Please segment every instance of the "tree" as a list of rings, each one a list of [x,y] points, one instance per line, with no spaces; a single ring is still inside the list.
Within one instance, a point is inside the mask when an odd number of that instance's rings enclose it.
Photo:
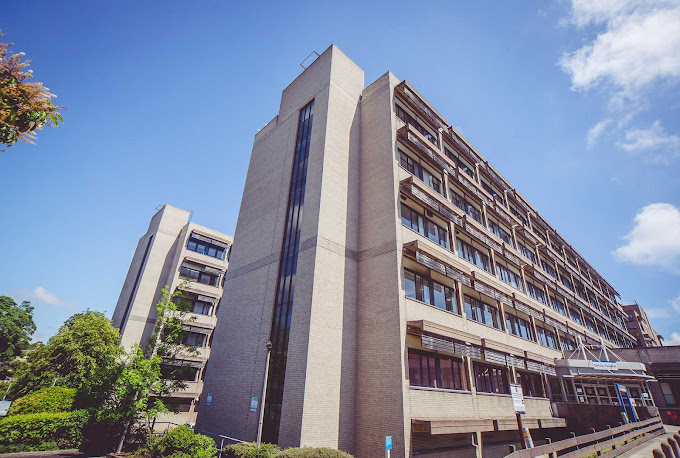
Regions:
[[[28,80],[33,77],[32,71],[27,69],[31,61],[21,61],[25,54],[21,52],[14,55],[9,49],[12,43],[0,43],[0,146],[10,147],[19,139],[32,144],[36,136],[35,131],[46,125],[54,127],[63,122],[60,112],[64,107],[53,105],[51,101],[56,96],[39,82],[29,82]],[[0,29],[0,38],[4,35]]]
[[[35,332],[36,326],[33,320],[33,308],[29,302],[25,301],[19,306],[13,299],[7,296],[0,296],[0,379],[4,379],[10,372],[12,363],[16,357],[21,355],[22,351],[29,347],[31,335]]]
[[[119,332],[102,313],[88,310],[71,316],[46,345],[37,348],[27,356],[26,361],[15,373],[16,380],[10,392],[14,398],[36,391],[41,388],[53,385],[93,391],[92,387],[109,383],[114,376],[123,351],[119,344],[120,340]]]

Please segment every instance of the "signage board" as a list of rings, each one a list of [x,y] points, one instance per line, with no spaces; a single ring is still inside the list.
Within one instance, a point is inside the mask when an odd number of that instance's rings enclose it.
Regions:
[[[253,412],[257,411],[258,404],[259,402],[259,398],[257,397],[252,397],[251,400],[250,404],[250,408],[249,410]]]
[[[617,362],[615,361],[600,361],[594,360],[596,361],[592,361],[593,367],[593,369],[600,370],[617,370]]]
[[[0,417],[2,417],[6,416],[10,407],[12,403],[12,401],[6,400],[0,400]]]
[[[206,399],[206,405],[209,406],[211,405],[212,400],[213,396],[212,393],[208,393]]]
[[[514,409],[516,413],[522,414],[526,414],[526,407],[525,409],[523,394],[521,385],[516,383],[510,383],[510,390],[512,398],[513,404]]]
[[[385,450],[392,450],[392,436],[386,436],[385,439]]]

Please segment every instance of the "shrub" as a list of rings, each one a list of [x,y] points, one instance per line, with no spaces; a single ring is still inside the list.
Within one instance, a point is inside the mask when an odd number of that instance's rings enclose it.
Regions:
[[[213,441],[210,437],[195,433],[189,426],[184,425],[174,428],[163,435],[152,440],[151,443],[139,450],[134,455],[153,458],[211,458],[215,455],[217,450]]]
[[[82,429],[87,419],[88,415],[86,411],[74,411],[72,412],[21,414],[9,416],[0,420],[0,453],[14,451],[42,450],[60,448],[77,448],[82,439]]]
[[[76,390],[57,386],[39,389],[40,390],[22,397],[13,402],[7,415],[43,413],[52,413],[63,412],[71,410]]]
[[[225,447],[223,455],[227,458],[271,458],[277,456],[280,450],[275,444],[261,444],[259,449],[256,448],[255,443],[245,443],[233,444]]]
[[[349,454],[339,450],[328,448],[322,448],[305,447],[301,448],[289,448],[277,455],[277,458],[349,458],[354,458]]]

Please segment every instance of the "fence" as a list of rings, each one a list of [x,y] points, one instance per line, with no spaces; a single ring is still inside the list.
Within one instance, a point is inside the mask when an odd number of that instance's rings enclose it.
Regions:
[[[664,433],[663,424],[658,416],[650,419],[624,425],[585,435],[579,436],[549,444],[544,445],[533,448],[516,451],[506,456],[506,458],[530,458],[545,455],[551,457],[578,457],[595,453],[605,458],[614,457],[652,438]],[[605,452],[603,450],[612,448]]]

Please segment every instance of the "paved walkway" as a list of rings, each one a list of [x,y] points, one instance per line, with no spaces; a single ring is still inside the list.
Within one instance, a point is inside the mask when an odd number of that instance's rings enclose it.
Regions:
[[[0,454],[0,458],[85,458],[85,455],[81,453],[74,449],[74,450],[41,451],[33,452],[10,453],[4,454]]]
[[[664,426],[666,433],[656,437],[638,446],[619,456],[622,458],[653,458],[653,449],[660,448],[661,442],[666,442],[668,438],[679,431],[680,427],[676,426],[666,425]]]

